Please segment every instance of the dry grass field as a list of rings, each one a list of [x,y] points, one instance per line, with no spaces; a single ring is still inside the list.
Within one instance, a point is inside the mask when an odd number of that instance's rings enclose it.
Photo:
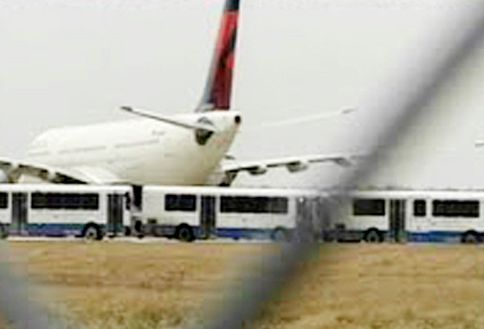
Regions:
[[[228,282],[238,280],[244,276],[243,265],[254,256],[270,252],[275,248],[269,245],[239,244],[139,244],[125,242],[107,243],[57,242],[11,242],[11,248],[20,263],[19,268],[25,267],[29,277],[41,287],[36,298],[46,300],[49,308],[66,317],[69,323],[80,323],[88,329],[113,328],[139,329],[150,328],[178,328],[188,324],[195,324],[206,318],[206,310],[202,307],[222,297]],[[484,328],[484,248],[472,246],[400,245],[356,245],[331,245],[322,247],[319,255],[304,265],[304,273],[292,287],[263,311],[264,316],[257,328],[375,328]]]

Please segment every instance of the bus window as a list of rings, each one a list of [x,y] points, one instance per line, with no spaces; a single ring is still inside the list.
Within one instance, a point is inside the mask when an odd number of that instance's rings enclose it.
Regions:
[[[236,196],[222,196],[220,203],[220,211],[223,213],[265,213],[284,214],[288,212],[288,199],[283,197],[258,197]]]
[[[196,196],[187,194],[166,194],[165,197],[165,211],[180,211],[191,212],[196,211]]]
[[[353,216],[385,216],[385,199],[353,199]]]
[[[6,193],[0,193],[0,209],[4,209],[8,208],[8,194]]]
[[[479,201],[475,200],[434,200],[432,203],[433,209],[432,214],[436,217],[459,217],[474,218],[479,217],[480,212],[479,205]]]
[[[58,209],[81,210],[99,210],[99,195],[95,193],[80,194],[72,193],[32,193],[31,202],[31,209]]]
[[[272,197],[270,201],[270,211],[271,213],[282,214],[287,214],[288,212],[288,199],[283,197]]]
[[[415,217],[425,217],[426,215],[426,201],[421,199],[417,200],[414,200],[413,205],[413,212]]]

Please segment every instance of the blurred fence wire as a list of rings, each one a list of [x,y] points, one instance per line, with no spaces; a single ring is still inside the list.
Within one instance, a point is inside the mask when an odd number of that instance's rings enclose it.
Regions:
[[[429,54],[425,49],[421,49],[423,59],[415,64],[413,72],[420,72],[419,76],[404,74],[398,85],[400,90],[383,90],[382,100],[375,112],[380,116],[370,118],[366,124],[367,129],[362,137],[369,146],[367,156],[362,159],[354,169],[341,179],[338,190],[333,196],[338,202],[326,203],[325,213],[329,216],[337,213],[346,200],[348,192],[375,172],[384,160],[388,150],[394,148],[432,100],[437,97],[458,73],[478,47],[482,45],[484,37],[484,2],[480,1],[472,4],[465,12],[457,13],[451,23],[455,28],[445,40],[442,35],[435,36],[437,40],[451,43],[437,52]],[[297,274],[300,267],[313,253],[318,251],[320,245],[311,239],[311,234],[302,233],[307,239],[298,239],[283,246],[277,257],[268,257],[260,263],[264,265],[239,286],[233,287],[231,293],[218,308],[219,312],[206,324],[205,328],[214,329],[233,329],[247,327],[260,316],[265,304],[281,294]],[[312,211],[306,211],[307,216],[311,216]],[[302,221],[313,221],[311,217]]]
[[[421,73],[418,77],[412,76],[403,78],[400,84],[403,88],[399,92],[387,91],[392,95],[400,95],[400,97],[389,97],[382,95],[387,101],[381,103],[378,113],[386,113],[383,123],[379,122],[380,130],[369,124],[365,137],[370,146],[368,155],[340,181],[338,193],[334,197],[342,201],[346,199],[347,192],[359,182],[373,173],[385,156],[385,152],[395,145],[434,97],[438,95],[480,44],[484,36],[484,2],[474,2],[473,9],[454,19],[459,22],[454,25],[460,27],[449,40],[454,40],[445,52],[434,54],[431,59],[419,63]],[[235,287],[232,292],[219,308],[220,312],[212,320],[205,324],[206,329],[231,329],[242,328],[257,319],[266,302],[270,301],[282,291],[296,274],[300,264],[318,250],[319,245],[303,229],[300,233],[303,239],[283,245],[278,257],[269,258],[260,263],[264,264],[252,278]],[[67,328],[63,321],[50,315],[43,306],[33,300],[29,292],[29,283],[13,274],[9,266],[9,256],[6,244],[2,243],[0,247],[0,315],[11,329],[48,329]],[[327,204],[325,211],[330,216],[337,211],[341,202]],[[308,211],[306,215],[311,217],[312,212]]]
[[[43,306],[34,300],[33,291],[33,287],[30,282],[12,272],[10,261],[13,261],[13,257],[8,251],[8,247],[5,241],[0,243],[0,323],[4,323],[8,329],[67,329],[66,323],[49,313]]]

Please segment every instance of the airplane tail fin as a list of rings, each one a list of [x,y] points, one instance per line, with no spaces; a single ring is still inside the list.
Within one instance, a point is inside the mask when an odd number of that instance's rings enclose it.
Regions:
[[[233,72],[235,64],[235,54],[237,35],[239,14],[240,0],[226,0],[218,37],[204,92],[200,103],[195,112],[203,112],[221,110],[229,110],[230,106],[233,76]]]

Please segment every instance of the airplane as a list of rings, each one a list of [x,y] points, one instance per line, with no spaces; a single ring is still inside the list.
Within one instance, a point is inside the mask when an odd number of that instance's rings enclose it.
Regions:
[[[343,166],[351,165],[351,158],[339,155],[322,155],[293,157],[245,162],[226,162],[229,150],[242,122],[241,113],[230,110],[233,75],[235,61],[240,0],[226,0],[223,12],[218,36],[205,88],[200,102],[193,112],[167,116],[128,106],[121,107],[122,110],[137,117],[129,120],[59,128],[49,130],[36,137],[29,147],[26,160],[0,158],[0,181],[11,183],[23,182],[32,178],[52,183],[158,185],[214,185],[229,186],[240,172],[244,171],[254,175],[264,174],[270,168],[285,167],[291,172],[297,172],[305,169],[312,163],[328,162]]]

